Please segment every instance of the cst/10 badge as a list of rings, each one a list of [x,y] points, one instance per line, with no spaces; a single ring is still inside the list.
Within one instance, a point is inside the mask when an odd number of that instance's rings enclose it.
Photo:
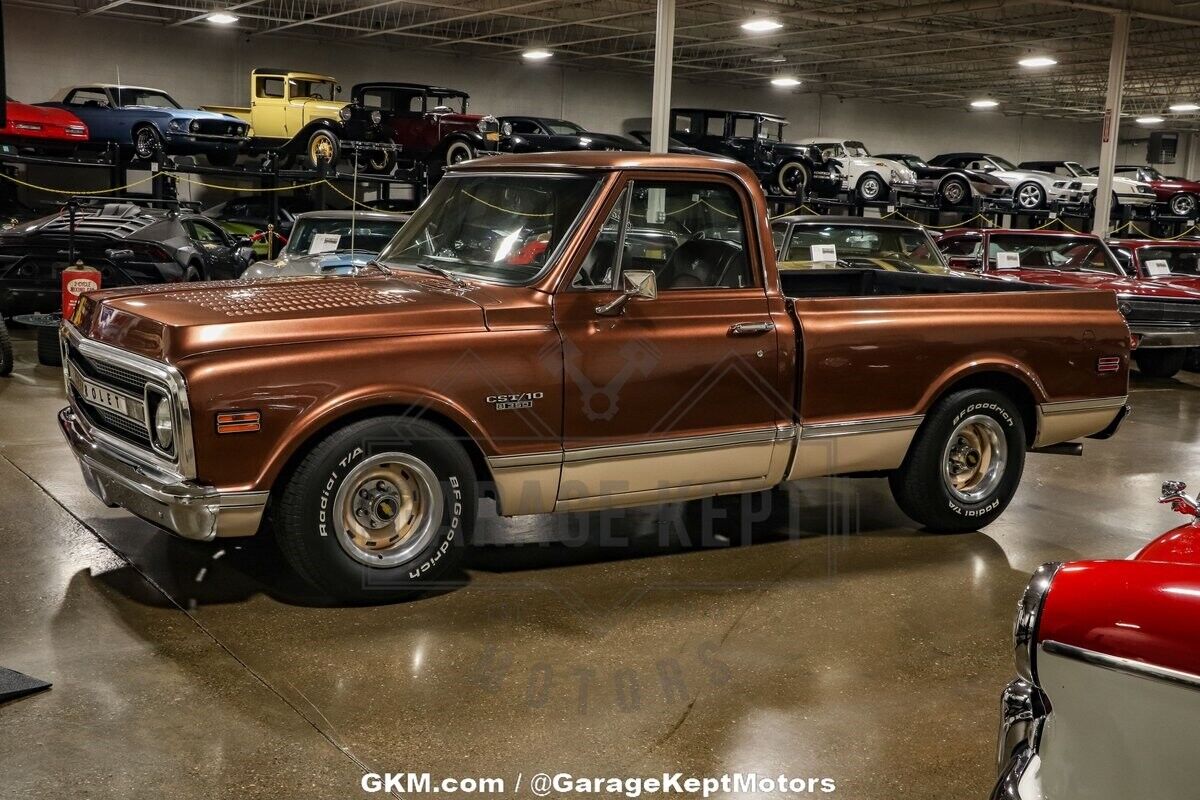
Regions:
[[[494,395],[486,397],[486,402],[494,406],[497,411],[505,411],[532,408],[534,402],[543,398],[545,393],[539,391],[514,394]]]

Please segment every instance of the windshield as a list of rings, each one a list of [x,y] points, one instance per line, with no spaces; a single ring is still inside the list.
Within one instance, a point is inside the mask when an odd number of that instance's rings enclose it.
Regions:
[[[1089,272],[1122,275],[1122,270],[1104,245],[1094,238],[1026,235],[992,235],[989,246],[989,260],[996,265],[999,252],[1015,254],[1019,261],[1018,268],[1074,272]]]
[[[120,106],[139,106],[165,108],[180,108],[179,104],[174,101],[170,96],[163,92],[155,90],[132,88],[120,88],[118,92],[118,102]]]
[[[1164,176],[1155,168],[1147,166],[1141,168],[1146,177],[1147,180],[1155,181],[1160,180],[1165,180]]]
[[[1146,247],[1138,249],[1137,255],[1144,277],[1156,277],[1170,275],[1200,276],[1200,245],[1193,247]]]
[[[1000,170],[1011,171],[1018,169],[1015,165],[1003,158],[996,156],[987,156],[986,158]]]
[[[429,106],[431,110],[434,108],[449,108],[455,113],[466,113],[468,105],[468,98],[464,95],[453,94],[455,95],[435,96],[430,95],[429,102]]]
[[[1076,162],[1064,162],[1064,166],[1071,175],[1075,177],[1091,177],[1091,173],[1082,166]]]
[[[797,224],[785,251],[779,258],[778,269],[870,269],[907,272],[948,273],[941,253],[923,229],[862,225],[842,225]]]
[[[765,139],[775,142],[782,142],[785,122],[779,121],[763,120],[760,131],[760,136]]]
[[[388,266],[420,270],[425,265],[479,279],[510,283],[525,283],[536,277],[551,260],[581,214],[598,182],[598,178],[569,175],[491,175],[452,175],[441,180],[411,220],[378,259]]]
[[[336,84],[331,81],[326,81],[295,79],[290,79],[291,91],[291,98],[308,98],[322,100],[331,100],[335,99]]]
[[[554,135],[576,135],[586,133],[585,129],[571,122],[563,120],[546,120],[542,122]]]
[[[848,154],[852,157],[871,157],[869,152],[863,143],[856,141],[848,141],[844,143]]]
[[[292,257],[334,252],[360,252],[375,254],[383,250],[403,225],[404,220],[355,219],[353,225],[350,217],[342,218],[302,218],[297,221],[291,234],[284,252]]]

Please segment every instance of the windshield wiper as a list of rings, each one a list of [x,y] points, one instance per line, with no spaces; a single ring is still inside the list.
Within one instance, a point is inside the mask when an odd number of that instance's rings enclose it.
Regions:
[[[412,264],[421,269],[444,278],[457,285],[464,285],[465,282],[460,278],[442,267],[426,262],[417,261]]]

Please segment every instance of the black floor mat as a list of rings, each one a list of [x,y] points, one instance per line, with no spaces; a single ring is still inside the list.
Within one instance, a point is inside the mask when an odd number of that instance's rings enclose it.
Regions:
[[[0,703],[42,690],[50,688],[52,684],[15,671],[0,667]]]

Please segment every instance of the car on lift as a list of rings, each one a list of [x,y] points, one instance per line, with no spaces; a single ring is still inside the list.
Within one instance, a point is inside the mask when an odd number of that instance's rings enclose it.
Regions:
[[[79,261],[100,271],[102,287],[113,287],[235,278],[254,258],[249,240],[232,238],[214,222],[199,214],[195,206],[185,203],[126,198],[75,198],[54,214],[0,231],[0,316],[60,311],[62,270]]]
[[[411,215],[357,210],[328,210],[304,213],[297,217],[286,245],[275,259],[255,261],[241,276],[245,280],[303,275],[352,275],[370,264],[391,240]]]
[[[571,121],[546,117],[504,115],[499,118],[501,123],[511,130],[501,148],[506,152],[517,153],[592,150],[606,151],[619,150],[642,150],[645,146],[631,138],[617,134],[593,132]]]
[[[92,83],[63,88],[52,102],[38,105],[66,110],[78,117],[87,126],[90,142],[96,144],[111,143],[116,145],[124,157],[147,161],[161,153],[167,155],[203,155],[213,166],[230,166],[236,162],[239,150],[248,138],[249,126],[234,116],[197,109],[185,109],[166,92],[160,89],[113,84]]]
[[[917,196],[935,200],[947,208],[960,208],[972,205],[976,199],[1002,207],[1011,207],[1013,200],[1013,189],[1004,181],[985,172],[961,168],[932,166],[915,154],[879,154],[879,158],[895,161],[906,166],[917,175]]]
[[[1018,604],[1012,639],[1016,678],[1002,692],[997,759],[999,777],[990,797],[994,800],[1053,800],[1058,798],[1188,800],[1196,796],[1195,750],[1200,724],[1200,509],[1183,482],[1165,481],[1159,501],[1189,519],[1155,539],[1128,558],[1045,563],[1033,574]]]
[[[425,161],[432,179],[436,180],[447,166],[466,160],[498,153],[501,139],[501,125],[495,116],[468,113],[469,95],[466,91],[444,87],[402,82],[372,82],[353,85],[351,91],[352,105],[368,114],[383,129],[388,140],[400,146],[400,158],[406,161]]]
[[[0,144],[8,144],[23,150],[29,150],[40,153],[70,153],[89,141],[89,132],[86,124],[77,116],[66,109],[26,104],[7,98],[5,109],[5,123],[0,128]]]
[[[931,166],[961,169],[983,172],[1005,181],[1013,190],[1014,208],[1018,211],[1032,211],[1049,208],[1081,208],[1089,203],[1082,179],[1067,179],[1048,172],[1021,169],[1002,157],[980,152],[960,152],[937,155],[928,162]]]
[[[1200,291],[1155,279],[1146,279],[1126,270],[1099,236],[1071,232],[989,229],[954,229],[943,234],[937,241],[953,269],[974,271],[1014,281],[1073,288],[1088,288],[1115,292],[1121,312],[1129,325],[1135,347],[1133,357],[1141,372],[1149,377],[1169,378],[1182,369],[1189,349],[1200,346]]]
[[[1179,177],[1164,176],[1160,171],[1150,165],[1118,165],[1115,169],[1116,174],[1149,184],[1157,201],[1167,213],[1173,216],[1192,218],[1196,216],[1200,194],[1200,182]],[[1094,173],[1098,168],[1091,168]]]
[[[389,174],[396,168],[398,147],[381,125],[382,112],[336,99],[342,88],[334,77],[314,73],[262,66],[250,72],[250,107],[204,105],[207,110],[232,116],[250,125],[252,135],[245,148],[250,154],[273,153],[283,167],[291,167],[302,156],[312,168],[322,161],[335,168],[346,156],[358,155],[364,170],[377,174]]]
[[[763,112],[692,108],[672,108],[670,122],[670,137],[707,154],[723,156],[739,161],[754,170],[767,193],[793,197],[799,194],[835,198],[844,186],[843,176],[835,162],[823,157],[818,148],[808,145],[791,143],[784,140],[784,129],[788,122],[785,117]]]
[[[917,175],[912,169],[900,162],[885,158],[872,156],[863,143],[857,140],[833,137],[820,137],[802,140],[802,144],[814,145],[820,151],[823,158],[837,164],[844,177],[844,189],[862,202],[880,202],[888,200],[890,196],[916,195],[918,191]]]
[[[862,269],[944,275],[953,275],[947,261],[928,232],[921,226],[898,219],[868,219],[852,216],[795,215],[772,219],[771,226],[779,271],[806,270]]]
[[[1070,180],[1078,179],[1082,183],[1084,192],[1088,195],[1089,201],[1094,207],[1099,183],[1096,171],[1087,169],[1077,162],[1071,161],[1026,161],[1019,164],[1017,168],[1052,173]],[[1113,208],[1128,206],[1132,208],[1150,208],[1156,201],[1155,194],[1149,183],[1138,181],[1122,175],[1113,175]]]

